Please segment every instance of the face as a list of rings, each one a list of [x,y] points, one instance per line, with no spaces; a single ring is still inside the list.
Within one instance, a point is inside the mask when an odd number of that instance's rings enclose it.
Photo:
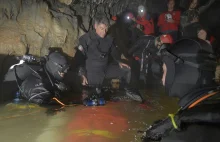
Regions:
[[[162,44],[163,43],[157,40],[155,40],[155,46],[159,49],[161,46]]]
[[[165,85],[165,81],[167,72],[167,68],[165,62],[163,65],[163,70],[162,83],[164,87]]]
[[[138,10],[138,16],[143,17],[146,13],[146,11],[144,10]]]
[[[169,0],[168,5],[167,3],[168,8],[168,11],[173,11],[175,5],[175,1],[173,0]]]
[[[198,1],[199,0],[193,0],[191,4],[190,5],[189,9],[195,9],[197,7]]]
[[[95,24],[95,27],[94,25],[96,33],[102,38],[104,38],[106,35],[108,30],[108,26],[104,24],[100,23],[101,24]]]
[[[59,74],[61,78],[64,78],[65,73],[62,73],[58,71],[58,75]]]
[[[62,71],[58,71],[59,76],[62,78],[64,78],[65,74],[68,72],[69,68],[70,67],[64,67],[66,68]]]
[[[202,29],[202,31],[201,29],[198,33],[198,38],[203,39],[201,40],[206,40],[207,34],[207,32],[206,31]]]

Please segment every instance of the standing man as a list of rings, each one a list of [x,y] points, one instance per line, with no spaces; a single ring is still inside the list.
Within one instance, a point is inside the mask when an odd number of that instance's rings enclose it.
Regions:
[[[160,33],[165,34],[170,34],[173,38],[175,42],[178,38],[178,32],[180,21],[180,11],[178,11],[174,10],[175,5],[175,1],[173,0],[168,0],[168,5],[167,3],[168,9],[168,11],[164,13],[162,13],[159,17],[158,22],[157,26],[158,25]]]
[[[104,79],[107,78],[120,78],[120,79],[125,81],[126,86],[125,84],[126,95],[127,95],[132,99],[138,101],[142,101],[142,98],[140,94],[133,86],[130,82],[131,82],[131,78],[132,74],[131,69],[129,65],[125,63],[122,63],[122,60],[120,59],[120,55],[117,50],[115,46],[111,37],[107,35],[108,27],[109,26],[108,19],[103,15],[98,15],[95,17],[94,30],[90,31],[82,36],[81,38],[80,36],[78,50],[76,53],[75,58],[79,58],[80,54],[81,55],[81,59],[77,59],[81,61],[82,58],[84,62],[79,65],[79,75],[81,76],[82,80],[82,85],[91,85],[96,87],[100,87],[102,84]],[[110,54],[112,57],[116,62],[116,64],[109,64],[109,60]]]

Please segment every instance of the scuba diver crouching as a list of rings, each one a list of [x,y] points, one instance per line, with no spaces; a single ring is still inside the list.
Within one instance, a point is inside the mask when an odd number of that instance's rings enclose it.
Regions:
[[[63,78],[69,67],[66,59],[61,53],[57,52],[53,52],[44,58],[42,58],[38,61],[31,55],[25,55],[21,58],[20,62],[23,64],[14,65],[11,67],[5,77],[4,82],[16,81],[14,82],[16,82],[21,96],[20,97],[29,102],[35,103],[38,104],[48,104],[52,101],[53,97],[60,98],[60,92],[63,91],[67,90],[66,84],[62,83]]]
[[[176,114],[170,114],[167,118],[157,121],[146,130],[142,138],[144,142],[154,141],[169,142],[193,142],[197,141],[202,142],[214,142],[219,141],[220,129],[220,115],[219,111],[220,107],[220,92],[219,87],[215,84],[214,80],[214,76],[216,64],[216,59],[213,53],[212,47],[206,42],[202,40],[198,39],[193,40],[191,39],[182,39],[174,44],[172,48],[168,49],[161,49],[160,53],[163,63],[163,74],[162,81],[169,96],[179,98],[179,103],[180,108]]]

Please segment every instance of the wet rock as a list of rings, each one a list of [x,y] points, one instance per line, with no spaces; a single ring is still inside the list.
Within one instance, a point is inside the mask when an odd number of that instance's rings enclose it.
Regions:
[[[59,2],[64,3],[67,5],[70,5],[72,2],[72,0],[59,0]]]
[[[1,3],[0,8],[2,10],[0,13],[0,27],[1,31],[0,41],[1,45],[0,54],[6,54],[9,52],[16,54],[25,54],[27,45],[30,49],[28,54],[38,55],[42,56],[48,53],[47,49],[50,47],[57,47],[62,48],[64,52],[70,56],[74,56],[75,50],[73,47],[77,45],[78,41],[78,37],[84,33],[77,28],[77,20],[74,16],[72,11],[63,5],[59,7],[54,3],[56,7],[52,7],[47,3],[43,1],[37,1],[33,0],[29,1],[23,0],[7,0],[3,0]],[[61,0],[55,2],[59,3],[64,3],[68,5],[73,1],[70,0]],[[13,50],[18,48],[20,50]]]
[[[25,53],[26,51],[26,47],[22,40],[22,36],[20,34],[18,29],[19,25],[16,23],[9,21],[5,21],[0,27],[0,54],[6,55],[11,54],[21,55]],[[20,32],[22,32],[21,30]]]

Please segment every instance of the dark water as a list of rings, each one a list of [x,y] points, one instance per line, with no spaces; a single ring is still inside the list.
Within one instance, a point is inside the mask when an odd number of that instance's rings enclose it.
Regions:
[[[70,106],[58,111],[50,111],[46,108],[40,107],[36,105],[15,104],[11,103],[1,105],[0,110],[0,138],[2,142],[69,142],[73,141],[84,142],[88,141],[93,142],[140,142],[140,135],[136,131],[146,129],[151,123],[158,119],[165,117],[169,113],[175,113],[177,109],[177,100],[169,98],[163,93],[163,89],[155,87],[153,90],[147,90],[141,91],[145,94],[146,102],[143,106],[137,102],[131,101],[109,102],[104,106],[94,107],[86,107],[81,105],[77,106]]]

